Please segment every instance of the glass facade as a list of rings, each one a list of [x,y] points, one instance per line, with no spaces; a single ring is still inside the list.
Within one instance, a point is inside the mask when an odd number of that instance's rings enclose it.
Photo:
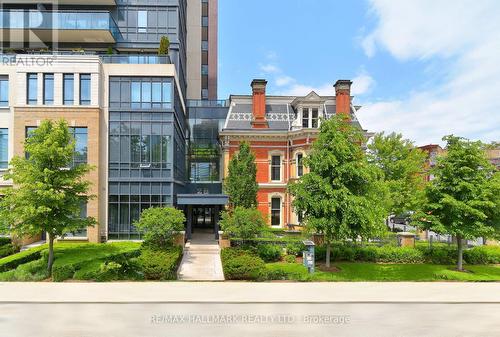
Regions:
[[[4,128],[1,128],[0,131],[0,169],[7,169],[8,167],[8,129]]]
[[[110,77],[109,151],[109,190],[108,235],[109,239],[139,239],[140,235],[133,225],[143,210],[151,207],[172,205],[174,189],[177,171],[185,165],[185,137],[179,125],[185,125],[185,121],[179,121],[180,116],[184,117],[184,113],[176,111],[181,108],[175,104],[172,85],[172,78],[162,77]]]

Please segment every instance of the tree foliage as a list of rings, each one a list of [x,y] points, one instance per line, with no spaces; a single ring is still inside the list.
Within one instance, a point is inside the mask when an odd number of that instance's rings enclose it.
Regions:
[[[368,146],[369,151],[368,156],[369,162],[374,164],[382,170],[389,194],[389,209],[391,213],[398,215],[410,211],[414,211],[420,203],[425,183],[421,175],[424,169],[424,165],[426,157],[425,153],[419,149],[414,147],[413,143],[409,140],[403,138],[401,134],[392,133],[386,136],[383,132],[375,135],[372,142]]]
[[[152,207],[143,211],[139,220],[134,223],[134,226],[143,233],[144,242],[155,248],[166,248],[172,245],[174,233],[184,230],[185,217],[183,212],[172,207],[165,207],[161,208],[157,207]]]
[[[37,129],[25,140],[25,152],[30,155],[23,157],[17,156],[12,159],[9,171],[4,177],[13,181],[14,188],[5,190],[5,197],[0,202],[0,218],[3,226],[12,233],[20,237],[36,236],[43,232],[47,232],[49,239],[49,254],[48,269],[51,274],[53,259],[53,243],[54,239],[67,233],[77,231],[97,223],[93,217],[81,218],[80,213],[82,204],[86,204],[93,196],[88,194],[90,183],[84,177],[93,168],[86,164],[72,166],[73,156],[75,148],[75,141],[69,130],[66,122],[62,120],[58,122],[43,121]]]
[[[242,142],[239,147],[239,152],[233,156],[228,165],[228,176],[226,177],[224,187],[225,191],[229,197],[229,203],[231,207],[235,207],[240,206],[246,208],[252,208],[257,206],[257,197],[258,185],[256,181],[256,174],[257,170],[255,162],[255,155],[251,152],[250,145],[246,142]]]
[[[318,139],[313,143],[310,155],[303,161],[309,168],[311,173],[305,174],[297,183],[292,183],[289,187],[294,198],[293,205],[296,211],[304,214],[307,227],[313,230],[324,234],[328,252],[333,240],[342,240],[359,237],[368,238],[381,233],[385,230],[384,222],[386,193],[381,178],[382,174],[378,168],[368,162],[361,145],[364,141],[364,137],[360,130],[352,126],[350,122],[343,117],[339,116],[322,123]],[[327,252],[327,265],[329,265],[329,256]]]
[[[160,40],[160,43],[158,51],[158,55],[162,56],[163,55],[168,55],[169,51],[170,43],[168,36],[162,36]]]
[[[481,237],[493,237],[498,230],[498,223],[500,215],[500,181],[499,172],[490,164],[485,155],[481,142],[475,142],[454,136],[447,136],[443,138],[447,143],[447,151],[446,155],[438,157],[437,164],[431,171],[435,177],[427,186],[425,190],[425,201],[421,210],[413,217],[424,227],[439,233],[456,236],[458,245],[458,269],[463,270],[462,262],[463,240]]]
[[[251,209],[238,206],[231,212],[227,211],[222,213],[220,224],[223,231],[234,237],[245,239],[255,238],[266,226],[265,222],[259,210],[252,208]]]

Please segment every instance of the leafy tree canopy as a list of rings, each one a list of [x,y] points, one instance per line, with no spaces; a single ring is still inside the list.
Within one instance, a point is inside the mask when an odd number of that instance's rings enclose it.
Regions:
[[[402,214],[408,211],[414,211],[420,203],[425,182],[421,175],[424,169],[424,165],[426,157],[425,153],[419,149],[414,147],[413,143],[409,140],[403,138],[401,134],[392,133],[386,136],[383,132],[375,135],[372,141],[368,146],[369,151],[368,156],[369,162],[374,164],[382,170],[389,194],[389,209],[392,214]]]
[[[252,208],[251,209],[238,206],[231,212],[223,212],[220,223],[222,230],[230,235],[238,238],[247,239],[255,238],[266,226],[265,222],[259,210]]]
[[[145,243],[157,248],[165,248],[171,246],[173,241],[173,236],[175,233],[184,229],[185,216],[183,212],[172,207],[165,207],[161,208],[157,207],[152,207],[143,211],[139,220],[134,223],[134,225],[138,230],[142,232]]]
[[[225,180],[224,187],[225,191],[229,197],[229,202],[231,207],[235,207],[240,206],[246,208],[256,207],[257,203],[257,197],[258,185],[256,181],[256,174],[257,170],[255,162],[255,155],[251,152],[250,145],[246,142],[242,142],[239,147],[239,152],[233,156],[228,165],[228,175]]]

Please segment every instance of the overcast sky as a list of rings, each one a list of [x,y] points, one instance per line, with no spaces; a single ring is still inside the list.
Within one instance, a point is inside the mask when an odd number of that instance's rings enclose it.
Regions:
[[[267,93],[304,95],[313,90],[320,94],[334,94],[333,84],[336,79],[353,79],[354,103],[364,106],[357,114],[363,127],[371,131],[398,131],[418,144],[439,143],[444,135],[453,134],[485,141],[500,140],[500,0],[470,0],[360,0],[356,1],[324,0],[255,0],[249,1],[219,0],[219,98],[227,98],[229,94],[250,94],[250,83],[253,78],[265,78],[269,81]]]

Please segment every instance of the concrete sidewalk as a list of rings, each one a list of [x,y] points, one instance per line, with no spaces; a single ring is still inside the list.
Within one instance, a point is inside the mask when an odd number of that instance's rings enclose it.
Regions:
[[[178,270],[178,279],[185,281],[223,281],[224,277],[220,254],[220,248],[211,231],[208,232],[198,231],[193,233],[192,239],[185,246],[183,257]]]
[[[304,337],[344,336],[349,337],[365,336],[376,337],[448,337],[465,336],[496,337],[500,335],[500,283],[269,283],[223,282],[47,283],[0,283],[0,336],[32,337],[77,337],[88,336],[111,337],[154,337],[165,336],[188,337],[192,336],[215,337]]]

